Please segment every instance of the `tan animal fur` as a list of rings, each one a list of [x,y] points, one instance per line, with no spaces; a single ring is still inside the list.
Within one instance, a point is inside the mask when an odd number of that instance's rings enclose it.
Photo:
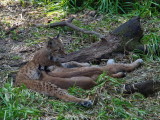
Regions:
[[[130,72],[137,68],[138,67],[143,63],[143,60],[141,59],[139,59],[134,62],[130,64],[125,64],[115,63],[100,67],[90,66],[92,67],[87,67],[71,68],[57,68],[53,71],[47,73],[47,75],[52,76],[50,82],[53,82],[55,84],[59,84],[59,88],[60,87],[68,88],[66,87],[68,86],[64,87],[64,83],[63,86],[60,86],[62,82],[63,83],[66,82],[66,78],[70,78],[77,77],[77,79],[72,81],[69,82],[71,82],[80,81],[75,83],[77,84],[74,85],[81,87],[82,88],[84,87],[81,85],[85,85],[80,83],[83,82],[84,82],[86,86],[88,84],[87,90],[88,89],[92,88],[90,86],[91,83],[93,86],[93,82],[88,83],[90,82],[87,81],[86,83],[83,79],[82,82],[80,77],[79,80],[77,80],[79,76],[83,76],[92,78],[92,80],[96,80],[96,77],[104,72],[108,73],[106,74],[112,77],[120,78],[125,76],[126,72]],[[63,77],[63,80],[59,81],[55,78],[59,78],[58,77],[62,79]]]
[[[20,69],[16,77],[16,82],[14,83],[18,86],[19,86],[23,84],[26,85],[27,88],[31,89],[40,93],[42,93],[50,96],[54,96],[65,101],[75,102],[81,105],[88,107],[92,105],[92,102],[89,100],[82,99],[68,94],[65,90],[60,88],[56,85],[51,82],[50,81],[50,76],[46,75],[46,73],[39,70],[39,64],[38,64],[33,60],[29,62],[24,66]],[[91,82],[92,80],[90,78],[84,77],[83,76],[82,80]],[[68,79],[66,79],[65,78],[66,82],[65,84],[70,84],[67,82],[71,81]],[[71,85],[72,87],[74,83],[72,82]],[[63,85],[63,82],[62,83]]]
[[[59,59],[60,56],[65,54],[64,49],[64,47],[60,39],[59,40],[59,35],[58,35],[54,38],[49,38],[49,40],[46,45],[46,46],[41,49],[35,53],[34,57],[33,58],[35,62],[40,64],[42,66],[50,66],[52,65],[61,66],[61,62],[60,64]]]
[[[108,61],[108,65],[100,67],[96,66],[91,66],[87,63],[80,63],[72,61],[73,62],[63,63],[61,64],[58,59],[61,54],[64,54],[64,49],[62,44],[60,40],[59,40],[57,36],[56,38],[52,39],[49,40],[46,47],[43,48],[36,53],[32,61],[31,61],[21,68],[18,73],[16,79],[16,85],[26,84],[27,88],[28,88],[47,95],[57,97],[65,101],[75,102],[80,104],[84,106],[91,106],[92,102],[91,101],[79,98],[73,96],[68,94],[64,89],[66,89],[73,86],[78,86],[84,89],[89,89],[96,85],[95,81],[98,75],[102,74],[104,71],[109,75],[113,77],[117,77],[117,78],[125,76],[125,72],[129,72],[140,66],[143,61],[139,59],[134,62],[130,64],[122,64],[114,63],[112,59]],[[56,66],[54,70],[50,72],[41,71],[41,67],[43,67],[47,66],[48,67],[52,65]],[[78,68],[63,68],[65,67],[69,67],[71,66],[75,66]]]

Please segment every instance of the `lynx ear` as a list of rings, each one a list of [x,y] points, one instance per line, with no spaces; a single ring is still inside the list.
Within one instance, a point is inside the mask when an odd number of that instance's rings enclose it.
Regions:
[[[58,39],[60,35],[59,33],[55,38],[56,39]]]

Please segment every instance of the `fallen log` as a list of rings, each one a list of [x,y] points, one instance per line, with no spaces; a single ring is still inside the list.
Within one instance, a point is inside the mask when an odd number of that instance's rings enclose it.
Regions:
[[[90,45],[90,46],[68,54],[62,59],[61,58],[61,62],[77,61],[78,62],[86,62],[90,61],[99,60],[103,58],[108,58],[115,52],[119,52],[123,53],[127,51],[130,51],[141,45],[140,40],[143,36],[143,31],[141,28],[140,21],[140,17],[134,17],[127,22],[119,26],[118,28],[111,32],[107,35],[102,35],[99,33],[94,31],[90,31],[83,29],[80,28],[76,26],[71,23],[74,18],[71,18],[65,21],[53,23],[46,25],[38,25],[36,26],[44,27],[48,27],[53,28],[58,26],[63,27],[63,26],[67,26],[75,30],[86,34],[90,34],[95,35],[99,38],[100,38],[100,41],[97,42]]]
[[[140,22],[140,18],[139,17],[135,17],[123,24],[113,31],[111,32],[100,40],[99,42],[94,43],[90,46],[86,48],[84,48],[78,51],[70,53],[64,57],[66,58],[62,60],[62,62],[75,61],[81,62],[85,62],[102,59],[103,58],[109,58],[113,53],[118,52],[124,53],[126,51],[131,51],[135,49],[137,45],[138,46],[141,45],[140,40],[143,36],[143,31],[141,28]]]
[[[158,81],[148,80],[146,81],[139,82],[137,83],[127,84],[122,87],[122,89],[121,87],[119,91],[124,94],[132,94],[136,92],[143,94],[146,98],[147,97],[151,95],[155,94],[155,93],[160,91],[160,81],[156,80]]]

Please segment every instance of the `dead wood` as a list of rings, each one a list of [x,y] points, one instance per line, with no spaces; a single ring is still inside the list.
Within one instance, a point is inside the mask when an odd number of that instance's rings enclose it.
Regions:
[[[73,24],[70,23],[73,21],[74,17],[73,17],[69,19],[64,21],[53,23],[47,25],[39,24],[35,25],[38,27],[43,27],[50,28],[59,27],[57,26],[62,27],[67,26],[77,31],[87,34],[91,34],[95,35],[100,38],[104,38],[105,37],[101,34],[97,32],[93,31],[89,31],[78,27]]]
[[[154,94],[159,91],[160,91],[160,81],[147,80],[147,81],[140,82],[131,84],[127,84],[123,86],[123,88],[121,92],[124,94],[132,94],[136,92],[143,94],[146,98],[147,97]]]
[[[108,34],[109,35],[103,35],[94,31],[88,31],[84,29],[82,29],[72,24],[71,23],[74,18],[71,18],[65,21],[54,23],[53,23],[46,25],[38,25],[36,26],[47,27],[52,27],[63,26],[67,26],[73,29],[87,34],[91,34],[95,35],[101,39],[101,40],[97,42],[92,44],[89,46],[78,51],[67,54],[62,60],[61,58],[61,62],[75,61],[80,62],[86,62],[90,61],[99,60],[103,58],[110,58],[113,53],[119,52],[123,53],[127,51],[130,51],[136,48],[136,46],[137,46],[141,45],[140,40],[141,39],[143,35],[143,31],[141,28],[140,22],[140,18],[138,17],[134,17],[127,22],[121,25],[116,29]]]
[[[135,17],[123,24],[113,31],[104,37],[99,41],[90,45],[91,46],[82,49],[78,51],[67,54],[64,58],[65,59],[61,59],[61,62],[75,61],[82,62],[86,62],[90,61],[99,60],[103,58],[109,58],[111,57],[113,53],[119,52],[123,53],[126,51],[131,51],[135,49],[137,45],[138,46],[141,45],[140,40],[141,39],[143,35],[143,31],[141,28],[140,22],[140,18],[139,17]]]

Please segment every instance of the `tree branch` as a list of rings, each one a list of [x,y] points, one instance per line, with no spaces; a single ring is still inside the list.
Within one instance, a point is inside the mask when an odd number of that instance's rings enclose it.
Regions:
[[[146,81],[141,82],[130,84],[128,84],[124,85],[123,89],[120,88],[121,93],[126,94],[132,94],[136,92],[143,94],[146,98],[147,97],[159,91],[160,91],[160,81],[156,80],[158,81],[148,80]]]
[[[35,26],[40,27],[52,28],[60,26],[61,27],[66,26],[71,28],[77,31],[87,34],[92,34],[97,36],[98,38],[103,39],[105,36],[99,33],[94,31],[90,31],[80,28],[76,26],[71,23],[73,21],[74,17],[70,18],[69,19],[65,21],[57,22],[46,25],[38,24]]]
[[[99,33],[94,31],[90,31],[80,28],[76,26],[71,23],[72,22],[74,18],[73,17],[67,20],[59,22],[53,23],[46,25],[37,25],[43,27],[48,27],[52,28],[54,27],[61,26],[59,27],[67,26],[75,30],[83,33],[95,35],[99,38],[101,39],[101,40],[95,43],[94,43],[87,47],[79,50],[80,51],[73,52],[66,55],[65,55],[63,59],[61,59],[61,62],[66,62],[73,61],[82,62],[86,62],[103,59],[105,58],[106,59],[110,57],[111,57],[112,53],[118,52],[120,53],[124,53],[124,49],[127,51],[131,51],[135,49],[138,45],[141,45],[140,40],[142,38],[143,34],[143,30],[141,29],[140,18],[139,16],[135,17],[134,17],[125,23],[121,25],[113,31],[112,31],[107,35],[105,35],[105,36]]]

